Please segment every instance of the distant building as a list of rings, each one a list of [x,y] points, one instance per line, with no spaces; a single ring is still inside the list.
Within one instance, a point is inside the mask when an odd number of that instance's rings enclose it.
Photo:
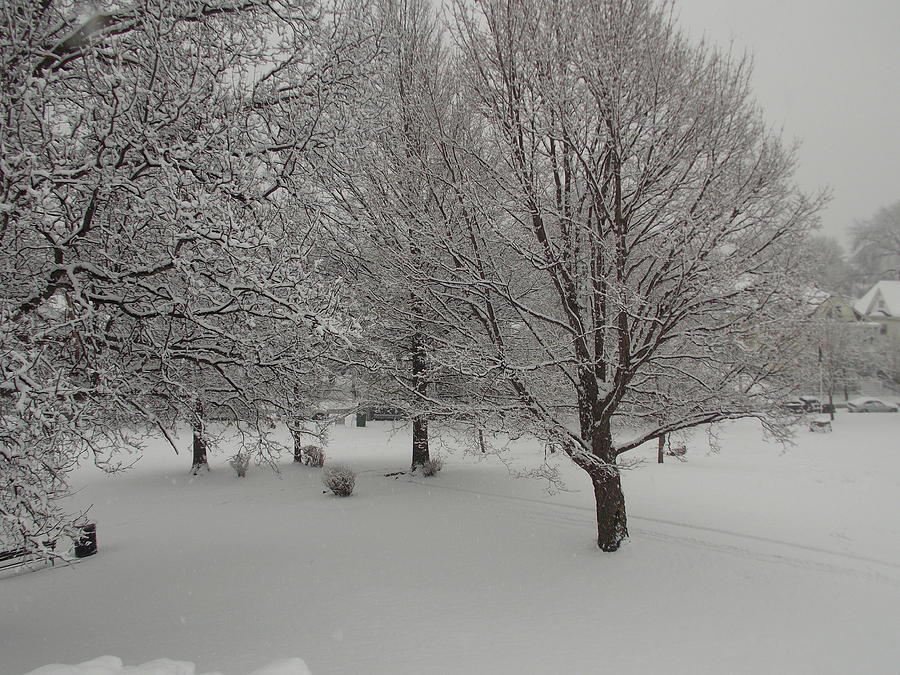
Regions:
[[[900,281],[883,280],[877,283],[861,298],[855,303],[854,308],[866,321],[879,324],[880,333],[892,340],[900,340]]]
[[[806,293],[805,302],[808,307],[808,316],[812,318],[849,322],[856,322],[863,318],[861,314],[856,311],[851,300],[842,296],[815,289],[811,289]]]

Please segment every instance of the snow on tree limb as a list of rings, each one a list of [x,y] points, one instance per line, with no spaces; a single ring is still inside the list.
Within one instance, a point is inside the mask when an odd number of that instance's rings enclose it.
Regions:
[[[347,286],[318,263],[323,245],[315,194],[307,188],[308,177],[342,132],[344,106],[355,95],[370,32],[364,8],[348,11],[291,1],[109,3],[94,16],[83,17],[71,3],[15,1],[3,10],[3,71],[0,75],[0,251],[3,297],[0,301],[0,346],[3,467],[2,536],[32,550],[51,522],[60,533],[72,526],[55,499],[66,491],[66,473],[86,455],[114,469],[111,452],[140,443],[119,430],[132,425],[162,428],[187,415],[197,397],[230,416],[254,425],[258,437],[268,438],[268,417],[281,412],[293,415],[320,395],[331,365],[353,336],[355,319],[344,311]],[[261,107],[248,105],[255,91],[246,82],[282,52],[304,52],[303,66],[282,69],[267,85],[312,90],[303,101],[275,101]],[[276,450],[270,439],[257,447],[266,452]]]
[[[617,489],[597,478],[596,471],[615,465],[615,458],[644,441],[687,427],[750,415],[772,423],[773,404],[787,387],[786,366],[800,332],[794,313],[793,264],[822,199],[802,196],[791,187],[792,155],[765,126],[749,91],[749,61],[687,43],[661,4],[645,0],[614,2],[464,2],[455,2],[455,40],[463,56],[463,87],[473,127],[486,129],[478,137],[445,142],[466,151],[447,154],[467,179],[457,207],[469,216],[460,225],[469,235],[450,241],[469,278],[468,296],[481,307],[488,339],[524,411],[547,432],[578,437],[571,455],[593,478],[597,487],[601,548],[615,548],[624,528],[624,502],[611,496]],[[637,425],[637,439],[616,444],[613,425]],[[577,410],[579,433],[570,432],[569,410]],[[608,522],[601,501],[618,514]]]

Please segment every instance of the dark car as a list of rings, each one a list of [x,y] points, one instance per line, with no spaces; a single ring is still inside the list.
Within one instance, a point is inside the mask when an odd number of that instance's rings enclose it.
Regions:
[[[784,411],[796,414],[811,413],[834,413],[834,407],[828,403],[823,403],[819,397],[808,395],[801,395],[796,398],[783,401],[780,405]]]
[[[788,412],[795,413],[802,413],[806,411],[805,403],[799,399],[791,399],[789,400],[783,401],[780,405],[782,409]]]
[[[802,395],[797,398],[803,403],[805,412],[823,412],[823,404],[820,398],[816,396],[806,395]]]

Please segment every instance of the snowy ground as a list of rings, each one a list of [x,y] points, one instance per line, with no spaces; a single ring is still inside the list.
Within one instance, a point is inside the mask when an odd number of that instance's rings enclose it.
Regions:
[[[539,480],[513,478],[497,459],[448,456],[443,472],[432,479],[383,476],[408,464],[409,431],[387,422],[335,429],[328,457],[352,463],[360,473],[355,494],[345,500],[323,493],[319,470],[284,462],[280,477],[261,467],[238,481],[222,456],[213,457],[213,472],[195,479],[187,474],[189,459],[158,446],[128,474],[109,478],[87,468],[79,472],[77,503],[87,505],[98,524],[100,554],[79,564],[0,577],[0,673],[16,675],[49,663],[77,663],[110,654],[133,666],[164,658],[196,663],[197,671],[242,675],[275,661],[300,656],[313,674],[532,673],[898,673],[900,653],[900,415],[840,414],[831,435],[798,431],[798,445],[786,451],[765,442],[755,427],[742,422],[723,429],[720,454],[707,454],[703,434],[690,441],[687,461],[655,465],[655,445],[631,453],[648,461],[624,476],[632,540],[617,554],[602,554],[594,545],[594,513],[588,483],[576,469],[561,464],[570,491],[549,495]],[[536,447],[523,442],[507,453],[515,466],[541,459]]]

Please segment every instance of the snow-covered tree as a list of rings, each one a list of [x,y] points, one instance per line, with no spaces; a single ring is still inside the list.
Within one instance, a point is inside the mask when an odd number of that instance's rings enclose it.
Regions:
[[[105,463],[114,449],[135,445],[121,430],[132,423],[166,425],[179,416],[190,420],[201,407],[246,422],[304,405],[315,393],[325,357],[344,347],[355,325],[342,309],[346,288],[320,270],[319,206],[308,178],[348,123],[343,110],[355,94],[370,47],[365,9],[342,11],[295,0],[80,2],[11,0],[0,9],[3,37],[0,74],[0,249],[0,353],[2,412],[0,456],[2,539],[37,552],[70,524],[54,498],[65,491],[65,474],[86,450]]]
[[[810,283],[819,289],[834,294],[838,294],[850,297],[854,296],[854,270],[848,261],[844,250],[840,243],[832,237],[818,234],[814,234],[809,237],[805,247]]]
[[[443,289],[470,303],[482,326],[481,342],[483,375],[504,378],[512,395],[506,412],[555,440],[591,478],[596,500],[599,548],[614,552],[628,534],[617,457],[647,441],[677,430],[739,417],[756,417],[775,429],[771,415],[791,354],[786,348],[797,333],[791,289],[799,252],[819,205],[792,188],[793,155],[767,128],[749,90],[749,61],[690,43],[677,31],[667,4],[646,0],[487,0],[480,2],[455,2],[456,36],[464,61],[464,94],[474,113],[466,141],[447,140],[457,172],[456,235],[445,240],[457,265]]]
[[[895,279],[900,278],[900,200],[887,207],[879,209],[871,218],[856,225],[853,229],[853,262],[857,268],[860,294],[880,280]]]
[[[852,309],[847,301],[837,297],[829,297],[821,291],[810,291],[809,296],[811,300],[808,318],[803,324],[803,337],[795,343],[795,357],[797,392],[821,395],[824,402],[833,406],[836,400],[845,400],[858,391],[861,378],[877,377],[879,364],[883,362],[878,353],[881,342],[877,327],[868,322],[856,320]]]
[[[349,223],[344,261],[349,261],[355,288],[372,308],[373,319],[366,333],[362,360],[367,362],[367,396],[374,401],[403,409],[412,421],[412,470],[429,460],[429,419],[454,414],[456,406],[448,406],[448,395],[460,379],[442,367],[440,354],[447,316],[432,282],[451,263],[440,243],[451,225],[442,209],[448,192],[446,171],[441,160],[442,129],[453,97],[453,71],[441,27],[428,0],[387,0],[380,5],[383,22],[383,53],[372,81],[377,92],[361,116],[357,146],[341,157],[328,188],[333,197],[337,218]]]

